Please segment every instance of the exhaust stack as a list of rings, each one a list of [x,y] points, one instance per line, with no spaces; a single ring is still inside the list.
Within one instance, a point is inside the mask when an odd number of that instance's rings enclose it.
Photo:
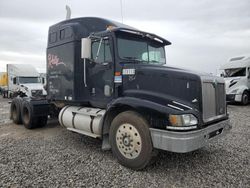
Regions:
[[[66,12],[67,10],[66,16],[66,20],[69,20],[71,17],[71,10],[69,6],[67,4],[66,6]]]

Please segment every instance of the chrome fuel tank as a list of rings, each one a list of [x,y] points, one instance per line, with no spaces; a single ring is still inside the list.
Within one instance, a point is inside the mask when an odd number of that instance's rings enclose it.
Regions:
[[[59,115],[59,119],[60,125],[72,131],[94,137],[101,137],[102,131],[102,120],[104,115],[106,111],[101,109],[96,108],[92,108],[75,106],[66,106],[60,111]]]

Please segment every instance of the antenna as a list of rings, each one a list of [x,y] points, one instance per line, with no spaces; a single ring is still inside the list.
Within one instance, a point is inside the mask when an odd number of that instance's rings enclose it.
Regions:
[[[120,0],[120,8],[121,14],[122,24],[123,22],[123,9],[122,0]]]
[[[71,10],[69,6],[67,4],[66,6],[66,12],[67,10],[66,16],[66,20],[70,19],[71,17]]]

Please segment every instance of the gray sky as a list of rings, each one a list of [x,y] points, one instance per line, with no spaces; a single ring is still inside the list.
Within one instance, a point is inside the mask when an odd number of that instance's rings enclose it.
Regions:
[[[168,65],[182,67],[199,71],[216,73],[216,70],[231,57],[243,54],[250,54],[250,0],[187,0],[183,1],[165,0],[122,0],[123,14],[123,19],[124,23],[145,31],[152,32],[165,38],[172,42],[172,45],[166,48]],[[120,0],[44,0],[40,1],[30,0],[0,0],[0,71],[5,71],[6,63],[29,63],[34,65],[41,71],[45,71],[46,63],[46,56],[47,32],[49,26],[64,19],[66,14],[65,5],[67,4],[71,7],[72,13],[72,17],[80,17],[89,16],[102,17],[118,21],[121,21],[121,11]]]

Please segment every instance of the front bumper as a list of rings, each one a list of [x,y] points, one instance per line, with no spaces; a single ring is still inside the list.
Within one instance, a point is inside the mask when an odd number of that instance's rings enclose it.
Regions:
[[[209,126],[205,128],[198,130],[186,132],[178,132],[163,130],[152,128],[150,128],[151,136],[154,148],[160,149],[168,151],[180,153],[184,153],[196,150],[203,147],[209,143],[211,141],[221,137],[222,136],[229,132],[232,127],[230,123],[229,119],[228,119]]]
[[[227,94],[226,97],[226,101],[229,102],[234,102],[235,100],[235,94]]]
[[[241,102],[242,98],[242,94],[227,94],[226,97],[226,101],[229,102]]]

